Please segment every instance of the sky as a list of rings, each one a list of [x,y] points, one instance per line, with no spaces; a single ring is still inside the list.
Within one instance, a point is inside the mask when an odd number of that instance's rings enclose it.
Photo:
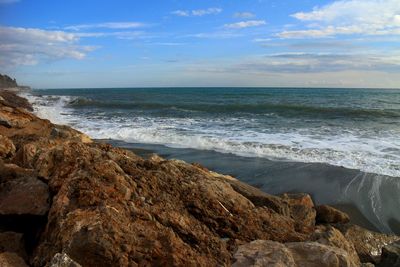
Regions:
[[[67,0],[0,0],[0,72],[16,78],[18,82],[36,88],[130,87],[219,86],[313,87],[400,88],[400,0],[213,0]]]

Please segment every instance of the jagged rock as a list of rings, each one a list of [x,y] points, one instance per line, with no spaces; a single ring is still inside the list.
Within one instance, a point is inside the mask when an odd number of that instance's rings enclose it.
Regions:
[[[25,245],[22,233],[8,232],[0,232],[0,253],[7,252],[12,252],[17,254],[21,257],[25,259],[27,259],[27,255],[25,249]]]
[[[400,241],[398,241],[391,244],[384,246],[382,249],[381,261],[379,265],[381,267],[400,267]]]
[[[250,243],[240,246],[233,258],[237,261],[231,266],[236,267],[253,267],[283,266],[293,267],[302,266],[314,266],[323,267],[327,266],[331,267],[335,266],[342,267],[348,266],[355,267],[360,265],[354,265],[346,251],[335,247],[328,246],[315,242],[300,242],[286,243],[284,244],[276,242],[263,240],[257,240]]]
[[[1,100],[3,104],[12,107],[16,107],[23,108],[29,111],[33,111],[32,105],[24,98],[17,95],[13,92],[6,90],[0,90],[0,98],[1,96],[3,100]]]
[[[232,189],[231,185],[224,180],[184,162],[175,160],[144,160],[131,153],[104,145],[94,144],[90,145],[68,141],[55,146],[40,145],[40,149],[30,163],[46,174],[51,191],[55,194],[48,218],[48,223],[39,246],[35,252],[33,266],[40,266],[49,261],[54,254],[63,249],[70,257],[83,266],[125,266],[131,263],[170,265],[189,265],[198,264],[204,266],[229,265],[234,247],[233,240],[249,241],[260,238],[282,241],[304,241],[308,235],[296,230],[294,219],[281,215],[266,207],[257,207],[245,197]],[[226,242],[223,238],[227,238],[233,242]]]
[[[8,180],[0,184],[0,215],[45,215],[49,209],[49,201],[48,203],[49,195],[48,187],[46,184],[34,177],[24,177],[20,178]]]
[[[0,266],[3,267],[29,267],[21,257],[14,253],[8,252],[3,252],[5,253],[0,253]]]
[[[13,143],[10,139],[5,136],[0,135],[0,158],[11,158],[15,153],[16,149]]]
[[[347,240],[353,243],[361,261],[362,262],[366,262],[379,263],[383,247],[396,241],[400,240],[400,236],[389,235],[373,232],[358,226],[354,225],[336,225],[335,227],[339,229],[343,234]]]
[[[338,223],[344,224],[349,222],[350,221],[350,217],[345,213],[339,210],[327,205],[321,205],[315,207],[317,215],[316,214],[316,219],[317,223],[329,223],[333,224]]]
[[[57,253],[53,258],[49,264],[48,267],[81,267],[81,265],[72,260],[67,254],[63,253]]]
[[[326,226],[324,225],[317,226],[313,235],[312,236],[311,240],[322,244],[339,248],[344,250],[348,253],[350,262],[352,266],[359,266],[361,263],[358,255],[353,243],[349,242],[343,235],[340,231],[333,227],[329,225]]]

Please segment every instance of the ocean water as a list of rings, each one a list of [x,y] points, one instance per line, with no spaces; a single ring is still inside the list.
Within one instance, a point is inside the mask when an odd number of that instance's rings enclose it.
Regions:
[[[257,177],[248,168],[248,174],[237,171],[243,179],[251,183],[263,184],[263,190],[274,193],[281,193],[271,182],[272,171],[278,166],[292,166],[308,169],[314,165],[319,170],[327,168],[336,175],[323,174],[331,179],[341,181],[336,194],[328,197],[319,196],[320,202],[354,204],[372,224],[382,231],[390,232],[397,228],[400,217],[400,90],[378,89],[319,89],[297,88],[110,88],[106,89],[80,89],[34,90],[28,97],[34,104],[37,114],[56,123],[70,125],[97,139],[110,139],[123,141],[127,144],[161,145],[174,149],[208,152],[215,162],[223,155],[229,155],[240,160],[232,162],[269,162]],[[322,172],[310,171],[295,180],[285,182],[290,189],[290,183],[302,185],[293,187],[292,191],[308,189],[306,183],[317,183],[327,177],[314,177],[312,182],[309,176]],[[284,177],[275,175],[274,184],[282,181]],[[311,191],[323,190],[310,184]],[[345,174],[337,170],[344,167],[348,170]],[[291,176],[296,177],[294,168]]]

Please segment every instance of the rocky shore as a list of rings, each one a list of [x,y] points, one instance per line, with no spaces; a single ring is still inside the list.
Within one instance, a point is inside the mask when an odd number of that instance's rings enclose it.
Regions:
[[[269,195],[232,177],[212,172],[197,164],[191,164],[177,160],[166,160],[156,155],[144,159],[129,151],[92,141],[89,137],[67,126],[56,125],[35,116],[29,102],[12,92],[2,90],[0,94],[0,266],[237,266],[400,266],[400,237],[371,232],[358,226],[349,224],[349,216],[335,208],[323,205],[316,207],[308,194],[286,194],[278,196]]]

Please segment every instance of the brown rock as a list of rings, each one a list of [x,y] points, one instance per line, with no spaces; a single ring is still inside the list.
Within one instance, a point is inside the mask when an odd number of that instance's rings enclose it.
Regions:
[[[0,184],[0,215],[45,215],[49,209],[49,202],[48,204],[49,195],[48,186],[36,178],[32,177],[23,177],[25,178],[20,178],[9,180]]]
[[[12,141],[8,138],[4,136],[0,135],[0,158],[11,158],[15,153],[16,149]]]
[[[381,261],[379,265],[381,267],[400,267],[400,241],[398,241],[391,244],[384,246],[382,249]]]
[[[335,223],[339,223],[344,224],[349,222],[350,221],[350,217],[345,213],[339,210],[327,205],[320,205],[315,208],[317,213],[316,218],[317,223],[330,223],[334,224]]]
[[[317,267],[332,266],[350,266],[355,267],[360,265],[354,265],[350,259],[346,251],[335,247],[328,246],[314,242],[297,242],[281,244],[277,242],[261,240],[257,240],[245,245],[240,246],[234,257],[236,261],[232,266],[235,267],[248,267],[255,266],[259,267],[278,266],[287,266],[291,267],[304,266]]]
[[[3,267],[29,267],[21,257],[14,253],[8,252],[3,252],[5,253],[0,253],[0,266]]]
[[[23,234],[21,233],[9,232],[1,232],[0,235],[0,253],[7,252],[12,252],[17,254],[21,257],[25,259],[27,259],[27,255],[25,249],[25,244],[23,238]]]
[[[353,243],[361,261],[362,262],[367,262],[378,263],[380,260],[381,253],[383,247],[398,240],[400,240],[400,236],[388,235],[374,232],[370,231],[358,226],[354,225],[335,225],[343,234],[347,240]]]
[[[352,266],[359,266],[361,263],[358,255],[353,244],[346,239],[340,231],[333,227],[329,225],[326,226],[324,225],[317,226],[313,235],[312,236],[312,240],[319,243],[329,246],[336,247],[342,249],[348,253],[350,262]]]

